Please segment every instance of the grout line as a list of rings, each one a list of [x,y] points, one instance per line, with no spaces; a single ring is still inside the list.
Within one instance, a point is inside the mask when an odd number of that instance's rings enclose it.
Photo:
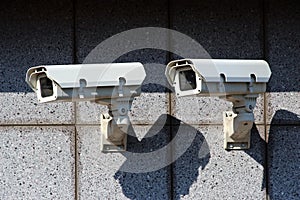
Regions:
[[[268,165],[269,167],[268,160],[268,140],[267,117],[267,107],[268,109],[267,102],[267,96],[265,92],[264,95],[264,127],[265,143],[264,147],[265,155],[264,161],[265,159],[264,168],[265,183],[266,185],[265,189],[266,191],[266,200],[269,200],[269,172]]]
[[[266,193],[266,197],[265,195],[266,200],[269,200],[269,172],[268,165],[269,167],[268,158],[268,139],[267,120],[267,114],[268,110],[267,101],[267,95],[268,94],[264,93],[264,125],[265,145],[265,158],[264,170],[265,180],[266,188],[265,186]],[[262,0],[262,30],[263,38],[262,36],[263,42],[263,57],[266,61],[268,58],[267,39],[267,18],[266,14],[267,10],[267,4],[268,4],[267,0]]]
[[[75,175],[75,200],[78,200],[79,198],[79,174],[78,176],[79,168],[79,160],[78,143],[78,137],[77,126],[75,126],[75,139],[74,137],[75,141],[75,167],[74,165],[75,169],[74,173]]]
[[[275,124],[277,123],[269,124],[259,123],[255,123],[255,125],[260,126],[274,126],[291,127],[296,127],[300,126],[300,124]],[[183,125],[185,124],[191,126],[223,126],[223,124],[211,124],[207,123],[199,124],[187,123],[183,123]],[[77,126],[99,126],[102,124],[77,124]],[[155,124],[132,124],[132,126],[153,126],[157,124]],[[170,127],[173,125],[170,123],[169,124],[165,124],[165,126]]]
[[[20,126],[29,127],[37,127],[35,126],[40,127],[53,127],[51,126],[56,127],[71,127],[76,125],[74,124],[0,124],[0,127],[22,127]]]
[[[183,124],[189,125],[192,126],[223,126],[223,123],[187,123],[181,120],[181,119],[177,119],[183,122]],[[135,123],[137,124],[133,124],[131,125],[146,126],[151,126],[155,125],[155,123],[151,124],[143,124]],[[260,126],[264,125],[264,121],[263,123],[256,123],[255,121],[255,124]],[[300,125],[300,124],[292,124],[290,125],[296,125],[294,126]],[[165,126],[171,126],[171,123],[170,123]],[[169,106],[169,110],[171,107],[172,106]],[[279,125],[283,126],[280,124],[279,124]]]
[[[102,124],[0,124],[0,127],[53,127],[64,127],[81,126],[93,126],[97,127],[101,125]],[[280,124],[274,123],[272,124],[256,123],[256,125],[261,126],[272,126],[291,127],[299,127],[300,125],[300,124]],[[191,126],[223,126],[223,124],[210,124],[206,123],[200,124],[184,123]],[[154,124],[131,124],[134,126],[152,126],[156,124]],[[170,127],[173,125],[171,124],[167,124],[164,126]]]
[[[169,189],[170,193],[170,198],[171,200],[175,199],[175,180],[174,171],[175,163],[172,162],[170,165],[170,185]],[[171,29],[172,23],[172,15],[171,4],[171,0],[167,0],[167,13],[168,17],[167,19],[168,25],[168,29]],[[167,53],[167,61],[170,62],[171,58],[171,52],[170,52],[172,47],[171,42],[171,35],[170,31],[168,31],[167,40],[168,40],[167,43],[168,47],[167,47],[169,51]],[[169,136],[169,143],[172,141],[173,137],[173,127],[172,120],[171,117],[168,123],[170,125],[169,130],[170,131]],[[172,115],[172,94],[170,93],[168,93],[168,97],[169,105],[168,109],[169,111],[169,115]],[[175,148],[174,150],[174,145],[171,145],[170,160],[173,160],[173,155]]]
[[[77,123],[77,104],[78,103],[74,102],[74,107],[75,123],[74,127],[75,129],[75,137],[74,135],[75,143],[75,173],[74,171],[75,177],[75,200],[78,200],[79,198],[79,174],[78,176],[79,166],[78,168],[79,164],[78,165],[79,161],[79,157],[78,144],[78,140]]]
[[[77,138],[78,140],[77,131],[77,103],[75,102],[73,102],[74,112],[74,120],[75,122],[74,127],[75,131],[74,136],[75,149],[74,151],[75,155],[74,172],[75,180],[74,185],[75,183],[75,188],[74,195],[75,195],[74,199],[77,200],[79,199],[79,195],[78,176],[78,161],[79,163],[78,156],[78,143]],[[77,13],[76,14],[77,2],[78,1],[74,0],[72,2],[72,9],[73,29],[73,64],[77,64],[78,63],[77,54],[77,37],[76,33],[77,29],[76,17]]]

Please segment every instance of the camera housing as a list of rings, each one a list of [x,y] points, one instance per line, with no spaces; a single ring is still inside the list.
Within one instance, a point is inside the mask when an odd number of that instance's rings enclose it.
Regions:
[[[232,111],[223,112],[225,138],[224,143],[225,149],[245,149],[250,148],[250,131],[253,125],[254,119],[253,110],[256,104],[256,100],[259,94],[266,92],[266,85],[271,75],[271,71],[267,62],[263,60],[245,60],[223,59],[183,59],[171,61],[167,66],[165,74],[169,83],[175,88],[176,97],[191,96],[217,96],[233,103],[233,107]]]
[[[59,65],[47,65],[32,67],[27,71],[26,77],[26,81],[36,94],[37,98],[40,103],[51,102],[70,102],[89,101],[108,106],[109,112],[105,114],[101,114],[101,127],[102,133],[101,150],[104,152],[117,152],[126,150],[127,132],[130,122],[127,114],[130,109],[134,97],[139,96],[141,92],[141,85],[146,75],[143,64],[136,62],[130,63],[116,63],[94,64]]]
[[[145,72],[142,64],[135,62],[133,63],[118,63],[96,64],[59,65],[49,65],[33,67],[27,70],[26,81],[29,85],[36,93],[39,102],[64,101],[106,101],[112,98],[119,98],[119,91],[115,89],[122,85],[124,90],[124,95],[131,96],[140,93],[140,87],[145,77]]]

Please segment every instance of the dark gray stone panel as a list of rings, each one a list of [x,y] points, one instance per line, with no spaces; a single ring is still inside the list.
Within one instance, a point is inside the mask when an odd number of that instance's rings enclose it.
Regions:
[[[262,58],[263,54],[262,43],[262,12],[261,1],[257,0],[253,1],[241,2],[233,0],[227,0],[223,1],[211,0],[200,1],[194,0],[175,0],[171,2],[171,28],[172,28],[190,36],[203,46],[212,58],[235,58],[239,59],[243,58],[247,59]],[[190,52],[186,54],[193,58],[197,58],[197,52]],[[181,48],[176,46],[176,41],[172,40],[172,44],[173,48]],[[205,55],[198,54],[198,59]]]
[[[25,77],[27,69],[32,66],[47,64],[66,64],[72,63],[73,59],[72,34],[72,0],[66,0],[59,1],[51,0],[37,0],[28,2],[19,0],[13,1],[1,1],[0,6],[0,36],[1,40],[0,45],[0,92],[27,92],[31,90],[25,82]]]
[[[273,92],[283,92],[300,91],[300,75],[299,77],[300,69],[300,58],[299,54],[300,42],[300,5],[299,1],[293,0],[283,1],[285,0],[278,0],[274,1],[268,1],[268,4],[266,6],[266,21],[267,23],[266,28],[267,39],[266,44],[268,61],[271,67],[272,72],[272,76],[270,81],[268,85],[268,91]]]
[[[147,76],[143,84],[142,90],[145,92],[165,92],[168,86],[164,75],[165,65],[167,62],[167,52],[163,50],[147,48],[142,50],[138,48],[139,45],[149,47],[153,45],[152,43],[157,43],[161,48],[166,49],[167,47],[168,36],[166,31],[153,42],[152,35],[147,35],[147,31],[143,31],[139,37],[137,33],[132,34],[131,37],[119,36],[115,35],[129,30],[144,27],[162,27],[166,28],[168,25],[167,1],[143,1],[103,1],[90,0],[86,1],[79,1],[77,5],[77,13],[76,17],[77,25],[76,33],[78,63],[121,62],[140,62],[144,64]],[[108,44],[101,48],[92,58],[88,56],[99,44],[103,45],[105,40]],[[124,49],[124,52],[119,53],[120,49]],[[106,41],[110,39],[110,43]],[[120,41],[115,38],[121,39]]]
[[[300,139],[300,126],[277,126],[271,125],[269,132],[268,156],[269,184],[269,194],[270,200],[281,199],[298,200],[300,197]]]

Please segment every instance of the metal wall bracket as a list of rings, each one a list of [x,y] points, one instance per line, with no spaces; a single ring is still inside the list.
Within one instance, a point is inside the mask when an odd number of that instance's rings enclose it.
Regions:
[[[109,152],[121,152],[126,151],[127,139],[127,134],[124,132],[120,130],[114,119],[111,115],[107,113],[108,114],[101,114],[101,151],[106,153]]]
[[[227,96],[225,100],[232,102],[233,106],[232,111],[227,111],[223,113],[224,137],[224,148],[228,150],[249,149],[250,147],[250,141],[251,131],[254,121],[254,117],[253,110],[256,104],[256,100],[259,95],[255,94],[253,95],[241,95]]]
[[[108,105],[109,112],[105,114],[101,114],[101,152],[121,152],[126,151],[127,143],[127,134],[130,123],[128,115],[128,111],[129,111],[133,100],[130,96],[130,92],[124,86],[126,82],[125,78],[121,77],[119,79],[119,85],[115,90],[117,93],[119,98],[111,99]],[[124,97],[124,95],[128,96],[130,97]]]
[[[237,116],[238,115],[231,111],[225,111],[224,113],[223,111],[223,115],[224,135],[224,148],[228,150],[237,150],[246,149],[250,148],[250,137],[251,135],[249,129],[248,131],[246,130],[241,134],[239,134],[234,131],[235,129],[235,119]],[[250,126],[250,124],[246,124],[248,125],[246,126]],[[251,127],[252,127],[252,123],[251,122]],[[248,130],[249,127],[247,127]]]

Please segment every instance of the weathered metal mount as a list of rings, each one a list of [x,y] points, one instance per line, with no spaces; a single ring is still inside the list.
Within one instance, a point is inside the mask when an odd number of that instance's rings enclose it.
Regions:
[[[101,151],[104,152],[119,152],[126,151],[127,138],[127,134],[128,128],[130,124],[129,118],[127,114],[129,109],[131,102],[127,101],[124,101],[124,99],[119,100],[115,101],[114,105],[109,105],[109,112],[105,114],[101,114],[101,135],[102,133],[101,142]]]
[[[256,100],[258,95],[254,94],[252,95],[243,95],[227,96],[225,100],[232,102],[233,106],[232,111],[227,111],[223,113],[224,137],[224,148],[228,150],[249,149],[250,147],[251,131],[254,121],[254,117],[253,110],[256,104]]]
[[[101,114],[101,121],[100,119],[101,127],[101,152],[121,152],[126,151],[127,145],[127,135],[128,129],[130,122],[128,115],[128,111],[129,111],[132,104],[133,99],[132,95],[136,95],[129,90],[124,87],[126,80],[123,78],[119,78],[119,85],[115,91],[117,94],[118,98],[114,98],[109,100],[108,105],[109,112],[105,114]]]

